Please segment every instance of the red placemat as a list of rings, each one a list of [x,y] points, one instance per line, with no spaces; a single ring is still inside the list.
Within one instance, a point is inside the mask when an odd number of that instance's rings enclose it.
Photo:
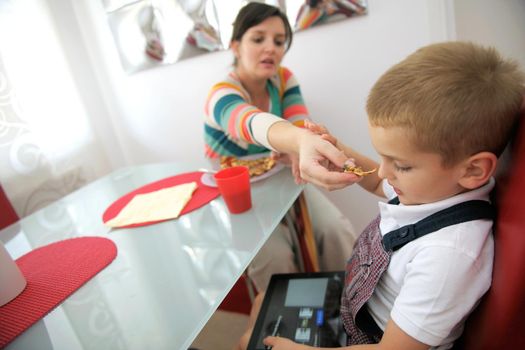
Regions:
[[[102,219],[104,223],[116,217],[121,210],[128,204],[135,195],[148,193],[177,185],[195,181],[197,184],[197,188],[194,192],[190,200],[181,212],[180,215],[188,213],[206,204],[217,197],[220,194],[217,188],[207,186],[202,183],[201,178],[204,172],[191,172],[170,177],[145,185],[121,197],[108,207],[104,213]],[[127,228],[132,227],[143,226],[157,223],[165,220],[161,220],[157,221],[152,221],[123,226]]]
[[[117,254],[117,247],[110,239],[99,237],[81,237],[61,241],[38,248],[28,253],[16,260],[17,264],[27,281],[27,285],[23,292],[14,299],[0,308],[0,348],[4,347],[32,325],[45,316],[65,299],[113,261]]]

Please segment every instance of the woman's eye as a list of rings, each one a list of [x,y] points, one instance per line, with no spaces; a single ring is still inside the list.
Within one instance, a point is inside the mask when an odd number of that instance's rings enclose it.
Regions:
[[[413,168],[412,167],[408,166],[402,166],[395,164],[394,163],[394,167],[396,171],[405,172],[409,171]]]
[[[280,46],[279,47],[284,45],[285,43],[285,41],[283,40],[275,40],[274,42],[276,46]]]
[[[260,43],[264,41],[264,38],[262,37],[256,37],[252,39],[254,41],[252,42],[259,43]]]

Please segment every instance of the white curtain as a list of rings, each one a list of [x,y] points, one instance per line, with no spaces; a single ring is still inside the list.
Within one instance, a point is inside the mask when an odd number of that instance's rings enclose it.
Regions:
[[[71,72],[71,64],[67,58],[48,4],[41,0],[2,0],[0,4],[0,182],[19,215],[23,217],[112,170],[103,142],[99,142],[95,128],[97,124],[89,114],[83,98],[79,92],[78,85]]]

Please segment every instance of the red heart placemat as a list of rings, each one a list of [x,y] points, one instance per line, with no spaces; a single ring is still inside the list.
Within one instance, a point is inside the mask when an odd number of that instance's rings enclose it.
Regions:
[[[114,260],[117,254],[117,247],[110,239],[99,237],[78,237],[57,242],[33,250],[16,260],[17,264],[27,281],[27,285],[23,292],[14,299],[0,308],[0,348],[4,347],[19,335],[51,311],[69,296]]]
[[[121,197],[108,207],[104,213],[102,219],[104,223],[116,217],[121,210],[128,204],[135,195],[148,193],[177,185],[195,181],[197,184],[197,188],[194,192],[190,200],[179,215],[183,215],[201,207],[217,197],[220,194],[217,188],[207,186],[202,183],[201,178],[204,172],[191,172],[170,177],[145,185]],[[157,223],[165,220],[160,220],[133,224],[123,227],[132,227],[143,226]]]

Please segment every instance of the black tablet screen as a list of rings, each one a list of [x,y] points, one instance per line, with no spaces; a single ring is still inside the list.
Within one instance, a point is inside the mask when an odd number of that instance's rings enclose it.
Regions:
[[[276,335],[288,338],[296,342],[308,345],[330,347],[346,345],[341,337],[344,333],[339,315],[340,299],[344,281],[344,272],[339,271],[335,272],[287,274],[273,275],[266,294],[248,346],[248,350],[262,350],[266,349],[262,341],[267,335]]]

